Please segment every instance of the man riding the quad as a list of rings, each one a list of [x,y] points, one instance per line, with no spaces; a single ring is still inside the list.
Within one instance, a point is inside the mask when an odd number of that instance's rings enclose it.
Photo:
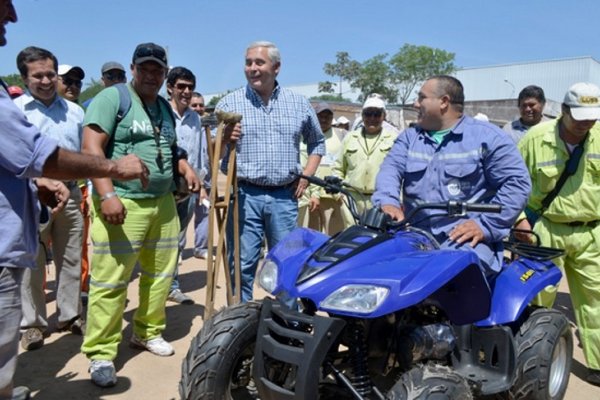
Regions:
[[[503,254],[502,239],[508,236],[510,229],[525,206],[531,189],[531,181],[525,165],[515,145],[507,134],[496,126],[464,115],[464,96],[462,83],[452,76],[435,76],[428,79],[421,88],[414,105],[418,112],[417,125],[399,136],[382,165],[377,180],[372,202],[395,220],[404,220],[404,214],[422,202],[442,202],[454,200],[470,203],[486,203],[502,205],[502,212],[498,214],[485,213],[468,216],[467,220],[444,217],[424,218],[437,211],[424,209],[421,215],[417,215],[413,224],[431,232],[443,248],[463,249],[473,249],[480,258],[482,269],[487,273],[498,272],[502,266]]]

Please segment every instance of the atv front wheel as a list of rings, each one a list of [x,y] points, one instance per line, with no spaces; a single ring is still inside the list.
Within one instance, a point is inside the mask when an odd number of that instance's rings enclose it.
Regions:
[[[569,379],[572,361],[573,347],[573,339],[568,320],[561,312],[554,310],[541,308],[533,311],[517,332],[515,336],[518,354],[517,359],[517,380],[509,392],[509,399],[554,400],[562,399],[565,394]]]
[[[387,395],[387,399],[392,400],[453,400],[457,399],[466,400],[472,400],[473,398],[471,391],[467,382],[463,377],[449,367],[433,364],[429,364],[418,367],[415,367],[402,375],[400,380],[394,385]]]
[[[250,302],[223,309],[206,322],[204,326],[193,340],[182,365],[182,376],[179,385],[179,392],[182,399],[189,400],[236,400],[257,399],[257,393],[252,378],[252,364],[261,308],[261,303]]]

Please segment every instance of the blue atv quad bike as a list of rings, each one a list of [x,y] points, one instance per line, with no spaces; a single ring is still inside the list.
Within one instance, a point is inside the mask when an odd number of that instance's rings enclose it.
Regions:
[[[421,204],[401,222],[392,222],[381,211],[373,209],[363,215],[359,223],[332,237],[304,228],[296,229],[269,252],[256,277],[257,284],[275,297],[225,308],[208,320],[194,339],[183,363],[179,390],[182,399],[263,399],[403,399],[408,400],[461,399],[563,399],[567,387],[572,360],[573,340],[568,319],[558,311],[530,306],[530,302],[545,286],[559,283],[561,272],[550,260],[562,254],[561,250],[525,244],[510,238],[504,246],[512,255],[497,275],[486,278],[473,251],[442,250],[430,233],[409,224],[422,210],[435,210],[436,216],[463,218],[473,212],[501,212],[498,205],[450,202],[442,204]],[[344,183],[329,176],[325,181],[314,178],[308,179],[332,192],[343,192],[355,217],[357,213]]]

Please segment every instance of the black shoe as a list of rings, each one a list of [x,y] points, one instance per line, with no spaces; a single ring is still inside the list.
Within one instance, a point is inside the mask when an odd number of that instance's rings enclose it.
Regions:
[[[83,336],[85,332],[85,321],[80,317],[76,317],[71,320],[66,322],[60,323],[57,326],[57,330],[60,332],[69,331],[73,334]]]
[[[592,369],[588,368],[588,374],[586,379],[588,383],[592,384],[596,386],[600,386],[600,370]]]

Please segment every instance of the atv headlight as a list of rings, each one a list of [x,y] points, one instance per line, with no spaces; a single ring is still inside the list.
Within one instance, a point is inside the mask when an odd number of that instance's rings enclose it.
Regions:
[[[277,285],[278,273],[278,266],[275,262],[270,259],[266,259],[260,268],[258,272],[258,282],[259,286],[272,295]]]
[[[327,297],[320,305],[323,309],[360,313],[370,313],[377,309],[381,303],[385,300],[389,292],[389,288],[373,285],[347,285],[338,289]]]

